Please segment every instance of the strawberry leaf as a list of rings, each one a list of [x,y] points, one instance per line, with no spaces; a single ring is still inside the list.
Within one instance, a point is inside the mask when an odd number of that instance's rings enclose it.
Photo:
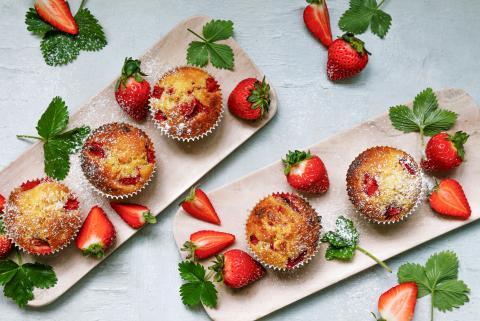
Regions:
[[[195,306],[201,303],[206,306],[211,307],[216,307],[217,301],[217,292],[213,283],[206,278],[206,273],[205,269],[201,264],[190,261],[184,261],[179,263],[179,270],[181,278],[186,282],[180,288],[180,293],[183,303],[188,306],[191,307]]]
[[[208,42],[215,42],[221,40],[225,40],[233,36],[233,22],[229,20],[212,20],[204,25],[202,32],[204,36]]]
[[[352,221],[340,215],[336,221],[336,230],[327,232],[322,238],[321,242],[330,244],[325,255],[327,260],[339,259],[344,260],[349,260],[353,258],[359,239],[359,234],[354,225]]]
[[[420,298],[430,294],[430,285],[425,273],[425,268],[419,264],[407,263],[400,267],[397,273],[398,281],[399,283],[410,282],[416,282],[418,289],[418,298]]]
[[[339,26],[342,31],[357,34],[361,34],[367,31],[367,30],[370,25],[372,33],[373,33],[383,39],[387,33],[390,27],[392,18],[389,14],[379,9],[380,5],[383,4],[383,0],[378,6],[376,0],[350,0],[350,7],[342,16],[339,21]]]
[[[213,66],[219,69],[227,69],[232,70],[234,66],[234,56],[233,51],[228,45],[222,44],[209,43],[207,46],[210,57],[210,60]]]
[[[69,153],[68,145],[64,141],[53,138],[48,140],[44,144],[44,169],[47,176],[60,180],[65,179],[68,174],[70,168]]]
[[[22,266],[22,268],[25,272],[25,273],[32,283],[34,287],[43,289],[50,288],[56,285],[57,281],[56,275],[52,267],[44,264],[38,263],[27,263]]]
[[[464,282],[460,280],[447,280],[437,285],[433,299],[433,306],[442,312],[449,311],[453,310],[453,308],[458,308],[467,302],[469,302],[469,298],[468,295],[470,290]]]
[[[91,51],[96,51],[100,50],[107,45],[106,37],[102,27],[99,23],[97,19],[93,16],[89,10],[85,8],[77,12],[75,19],[77,23],[79,28],[79,32],[75,40],[77,45],[80,50]]]
[[[74,36],[55,30],[47,33],[45,35],[41,41],[40,47],[45,61],[47,65],[54,66],[65,65],[71,62],[77,58],[79,54],[80,50],[75,41]]]
[[[198,41],[192,41],[189,45],[189,46],[187,50],[187,63],[194,66],[203,67],[207,65],[208,63],[209,55],[209,51],[206,43]]]
[[[54,27],[44,21],[43,21],[34,8],[29,8],[29,9],[26,14],[25,18],[25,22],[27,26],[27,30],[37,35],[42,36],[46,33],[55,29]]]
[[[57,96],[53,98],[46,110],[42,115],[36,127],[38,133],[43,139],[48,139],[58,134],[64,130],[67,126],[69,118],[67,107],[65,103],[62,98]]]

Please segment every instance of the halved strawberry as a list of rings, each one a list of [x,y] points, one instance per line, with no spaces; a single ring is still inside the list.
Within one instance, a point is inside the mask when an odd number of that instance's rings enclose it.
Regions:
[[[310,4],[304,9],[303,16],[304,22],[309,30],[324,46],[328,48],[332,42],[332,36],[330,24],[329,14],[327,5],[326,0],[306,0]]]
[[[286,158],[282,160],[285,166],[284,172],[287,177],[288,183],[294,188],[301,191],[309,193],[325,193],[329,187],[329,181],[327,171],[324,164],[320,158],[315,155],[311,155],[309,151],[307,152],[295,150],[294,152],[290,151],[286,156]]]
[[[378,302],[378,310],[382,319],[380,320],[395,321],[410,321],[413,319],[417,298],[418,289],[415,282],[405,282],[407,283],[402,283],[390,289],[381,295]]]
[[[67,2],[64,0],[35,0],[34,6],[37,12],[41,18],[54,27],[60,31],[74,35],[78,34],[78,26],[71,12]]]
[[[76,246],[82,251],[84,255],[90,255],[100,259],[105,255],[105,251],[112,245],[116,235],[115,229],[113,225],[102,208],[98,206],[94,206],[90,211],[76,239]]]
[[[223,254],[217,255],[215,264],[208,268],[216,272],[215,281],[219,282],[223,280],[224,284],[232,288],[241,288],[259,279],[265,275],[266,271],[263,267],[248,254],[242,250],[236,249],[227,251]]]
[[[182,250],[189,252],[187,259],[194,257],[198,259],[204,259],[212,256],[218,253],[227,247],[234,243],[235,239],[234,235],[228,233],[209,230],[203,230],[193,233],[190,237],[190,241],[185,242],[183,246]]]
[[[438,213],[444,215],[466,220],[471,216],[471,209],[462,187],[459,182],[453,179],[444,179],[435,187],[434,191],[430,194],[429,201],[431,208]]]
[[[219,225],[222,224],[214,208],[206,194],[199,188],[192,187],[189,194],[181,204],[182,208],[188,213],[192,216],[198,219],[211,223]]]
[[[130,226],[135,229],[138,229],[143,226],[147,223],[153,224],[157,222],[156,217],[152,215],[149,209],[145,206],[137,204],[131,204],[115,202],[110,202],[111,207],[115,210],[118,215]]]

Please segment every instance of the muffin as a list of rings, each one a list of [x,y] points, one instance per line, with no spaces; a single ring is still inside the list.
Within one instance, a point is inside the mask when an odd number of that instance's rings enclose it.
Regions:
[[[96,191],[110,198],[121,198],[131,196],[138,192],[146,186],[150,180],[155,170],[155,154],[153,144],[145,132],[131,125],[123,123],[110,123],[102,126],[97,129],[86,139],[81,152],[81,166],[85,176],[92,185]]]
[[[79,212],[79,203],[75,195],[63,184],[49,178],[45,178],[26,182],[12,191],[8,199],[6,208],[3,218],[6,234],[17,246],[30,254],[39,255],[45,255],[54,253],[67,246],[77,233],[81,223]]]
[[[193,67],[179,67],[167,73],[155,84],[150,103],[152,118],[154,122],[163,134],[175,139],[182,141],[191,141],[202,138],[210,133],[218,124],[223,114],[222,99],[222,95],[220,87],[217,81],[205,71],[201,69]]]
[[[247,243],[251,251],[257,259],[264,265],[275,270],[285,271],[289,271],[302,266],[313,258],[317,251],[319,243],[319,239],[321,227],[320,222],[320,218],[307,201],[297,194],[289,193],[275,193],[260,201],[253,209],[248,218],[246,225],[246,237]]]
[[[369,220],[378,223],[389,223],[401,221],[409,215],[419,203],[422,193],[422,172],[412,156],[401,150],[390,147],[382,146],[368,149],[361,153],[351,164],[348,170],[346,179],[348,196],[360,214]]]

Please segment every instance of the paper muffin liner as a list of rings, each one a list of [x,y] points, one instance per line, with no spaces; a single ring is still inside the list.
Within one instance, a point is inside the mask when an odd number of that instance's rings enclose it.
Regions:
[[[12,236],[9,230],[7,225],[4,223],[5,234],[10,241],[19,249],[26,254],[37,256],[48,256],[53,255],[61,251],[70,245],[75,239],[83,223],[81,218],[80,211],[81,207],[79,203],[77,211],[77,215],[79,219],[78,224],[75,228],[75,230],[72,234],[69,240],[67,241],[61,246],[57,248],[53,251],[49,253],[41,253],[31,252],[20,245],[21,244],[16,243],[14,236]],[[36,179],[28,180],[19,185],[19,187],[24,184],[39,181],[44,181],[48,180],[56,182],[63,185],[67,187],[69,191],[69,195],[73,197],[78,201],[78,196],[73,192],[70,189],[67,185],[52,178],[47,177]],[[4,214],[0,214],[3,221],[7,213],[11,211],[16,212],[15,206],[10,203],[10,197],[9,197],[5,206]]]
[[[352,199],[349,194],[349,198],[354,208],[356,213],[365,220],[370,223],[374,223],[380,225],[389,225],[398,223],[404,221],[409,217],[414,214],[424,199],[426,194],[426,184],[423,171],[422,171],[420,166],[416,161],[418,168],[418,173],[420,181],[420,190],[416,200],[414,204],[410,210],[399,218],[395,220],[382,221],[374,219],[368,216],[359,210],[354,204]],[[348,194],[348,181],[346,186],[347,196]],[[374,146],[367,149],[378,147],[384,147],[382,146]],[[413,158],[410,154],[406,153],[409,155]],[[354,160],[355,160],[358,156]]]
[[[211,134],[219,125],[224,115],[223,94],[219,83],[220,88],[221,110],[219,115],[215,123],[207,130],[203,133],[199,135],[185,138],[180,136],[171,134],[168,129],[163,126],[162,123],[155,119],[155,112],[158,111],[151,106],[151,101],[157,98],[150,98],[149,108],[151,119],[156,127],[160,130],[161,134],[171,139],[182,142],[191,142],[198,141],[207,136]],[[176,66],[163,74],[161,78],[155,82],[155,84],[166,76],[176,71],[180,68],[184,67],[195,68],[206,72],[209,76],[214,77],[204,69],[190,66]]]
[[[112,200],[121,200],[133,197],[143,191],[149,184],[154,176],[156,172],[157,160],[155,156],[155,163],[153,164],[153,168],[152,172],[149,177],[139,189],[133,192],[125,194],[119,195],[115,195],[109,194],[101,190],[92,184],[86,174],[84,170],[82,165],[82,170],[83,176],[92,191],[102,197]],[[150,138],[143,130],[131,124],[125,123],[113,122],[115,123],[107,123],[112,124],[116,123],[121,125],[124,124],[135,127],[136,128],[145,134],[145,135],[152,144],[151,145],[155,155],[155,147],[152,140]],[[108,124],[104,124],[96,129],[91,133],[89,137],[94,134],[98,130]],[[81,165],[85,160],[85,158],[81,152],[80,157]],[[85,145],[81,147],[83,151]]]
[[[306,198],[301,195],[296,193],[286,192],[274,192],[259,200],[249,212],[244,228],[245,238],[247,243],[247,247],[249,252],[254,258],[257,261],[264,267],[273,271],[281,273],[285,273],[290,274],[305,266],[307,264],[314,258],[319,251],[321,243],[321,232],[322,228],[321,221],[321,216],[317,212],[314,207],[310,204]],[[293,268],[281,267],[267,263],[260,257],[256,254],[250,246],[249,238],[247,232],[247,225],[248,219],[256,205],[267,198],[279,194],[285,194],[294,195],[301,198],[308,206],[314,210],[320,227],[318,235],[318,239],[317,244],[313,252],[309,256],[304,258],[301,262],[297,263]]]

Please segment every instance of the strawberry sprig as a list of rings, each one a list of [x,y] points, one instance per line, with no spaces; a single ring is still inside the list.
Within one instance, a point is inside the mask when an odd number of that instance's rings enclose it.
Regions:
[[[52,66],[65,65],[75,60],[81,51],[99,51],[107,45],[107,40],[102,27],[97,20],[88,9],[84,7],[86,0],[83,0],[77,12],[74,17],[75,21],[78,26],[78,33],[74,35],[60,30],[43,20],[38,13],[35,8],[31,8],[26,12],[25,21],[28,31],[42,38],[40,46],[46,64]]]
[[[39,136],[23,135],[17,135],[17,138],[24,139],[35,139],[43,141],[44,157],[44,172],[50,177],[59,180],[63,180],[68,174],[70,166],[70,155],[78,151],[87,135],[90,133],[90,128],[87,126],[78,127],[65,132],[68,124],[69,118],[67,107],[62,99],[58,96],[53,98],[47,109],[42,115],[37,124],[36,128]]]
[[[389,14],[379,8],[383,5],[385,0],[383,0],[379,3],[375,0],[350,0],[350,7],[342,16],[339,21],[339,26],[342,31],[357,34],[361,34],[367,31],[369,27],[374,34],[383,39],[386,35],[391,25],[392,18]]]
[[[336,230],[327,232],[322,238],[321,242],[330,244],[325,254],[325,259],[330,260],[336,259],[343,260],[351,260],[357,250],[363,253],[371,258],[384,268],[391,274],[392,269],[382,261],[376,257],[371,253],[358,245],[359,241],[359,234],[352,221],[340,215],[336,221]]]

